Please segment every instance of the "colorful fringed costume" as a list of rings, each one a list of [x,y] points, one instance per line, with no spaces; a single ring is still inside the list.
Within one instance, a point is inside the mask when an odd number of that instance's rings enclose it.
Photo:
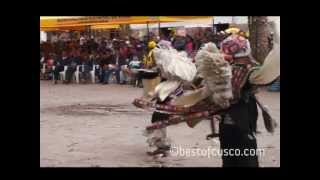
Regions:
[[[159,46],[153,50],[156,65],[159,69],[161,75],[167,80],[158,84],[150,94],[151,98],[139,98],[134,100],[133,104],[140,108],[150,108],[155,110],[152,117],[152,124],[146,128],[146,133],[149,137],[148,142],[150,146],[156,148],[156,151],[164,151],[170,149],[170,142],[166,136],[166,127],[183,122],[187,123],[189,127],[194,127],[199,122],[204,119],[211,119],[216,115],[221,116],[221,120],[219,130],[219,136],[221,149],[228,149],[233,148],[240,149],[241,153],[244,149],[257,149],[255,136],[257,116],[258,116],[257,104],[262,109],[266,127],[269,132],[274,132],[275,123],[266,110],[255,97],[257,86],[269,84],[280,75],[280,59],[279,54],[280,44],[274,43],[276,48],[272,50],[261,67],[250,58],[251,50],[248,40],[240,36],[233,34],[224,40],[220,45],[222,54],[213,43],[209,43],[200,49],[195,57],[196,62],[195,64],[185,55],[167,46]],[[245,157],[237,157],[223,156],[223,166],[258,166],[257,156]],[[196,88],[190,91],[184,88],[196,83]]]

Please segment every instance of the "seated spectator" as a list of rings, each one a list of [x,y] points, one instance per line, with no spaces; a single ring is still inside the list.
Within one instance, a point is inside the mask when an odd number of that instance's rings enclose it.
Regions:
[[[53,65],[52,53],[48,54],[50,55],[42,56],[40,59],[40,75],[41,79],[49,79],[48,74],[49,76],[49,73],[53,70],[51,69]]]
[[[100,63],[100,57],[98,53],[96,52],[98,51],[92,51],[89,57],[90,63],[93,65],[99,65]],[[99,78],[100,81],[100,67],[96,66],[94,67],[95,69],[95,76]]]
[[[99,81],[102,85],[105,81],[104,79],[105,77],[105,71],[107,67],[107,60],[108,62],[107,58],[110,58],[110,54],[111,52],[109,51],[112,51],[108,49],[104,52],[98,51],[100,52],[99,61],[100,70],[99,75]]]
[[[128,66],[130,76],[134,86],[141,86],[142,84],[142,79],[139,78],[138,73],[138,69],[142,68],[142,63],[137,56],[133,56],[133,58],[130,62]],[[136,84],[136,81],[138,81],[138,84]]]
[[[108,80],[111,73],[115,73],[117,83],[120,84],[125,84],[124,79],[120,80],[120,77],[121,67],[123,67],[123,65],[126,65],[126,60],[124,54],[121,54],[119,50],[117,50],[116,49],[115,54],[109,61],[108,67],[105,75],[105,80],[107,80],[106,84],[108,84]]]
[[[130,71],[128,66],[130,61],[128,58],[126,59],[125,60],[123,56],[120,62],[120,69],[121,67],[120,71],[121,69],[120,74],[120,84],[128,84],[131,79],[131,76]]]
[[[82,52],[79,61],[80,59],[80,65],[81,65],[79,69],[80,73],[80,78],[79,76],[80,80],[84,83],[88,83],[87,82],[90,78],[90,71],[92,70],[93,64],[91,60],[90,60],[87,52]]]
[[[101,83],[104,84],[108,84],[110,74],[114,72],[115,72],[116,76],[117,82],[120,83],[120,69],[117,65],[117,62],[116,57],[118,60],[119,56],[117,55],[115,56],[111,54],[111,49],[107,49],[103,55],[101,61],[100,66],[102,67],[101,74]]]
[[[55,54],[54,53],[50,53],[50,54],[47,60],[46,61],[46,65],[44,74],[44,78],[47,79],[52,79],[52,75],[54,63],[57,59]]]
[[[121,57],[126,58],[124,59],[128,58],[129,52],[128,44],[124,41],[120,41],[120,46],[119,50]]]
[[[70,57],[68,53],[66,52],[68,51],[63,50],[62,53],[61,58],[58,58],[57,61],[54,62],[55,68],[53,72],[54,76],[54,83],[57,84],[57,80],[59,79],[60,73],[61,72],[64,70],[64,66],[68,66],[70,61]]]
[[[144,52],[143,49],[143,44],[139,42],[138,42],[136,46],[136,54],[139,60],[143,59]]]
[[[42,73],[42,71],[44,63],[44,58],[41,52],[40,54],[40,73]]]
[[[128,66],[130,70],[131,68],[131,70],[134,69],[140,69],[142,67],[142,63],[137,56],[133,56],[132,60],[130,61]]]
[[[70,61],[67,66],[68,66],[66,73],[66,79],[65,83],[67,84],[71,83],[74,73],[76,70],[77,65],[80,65],[80,51],[78,50],[76,50],[72,52],[72,55],[70,59],[68,60]]]
[[[56,58],[56,54],[52,53],[50,53],[49,58],[48,60],[47,58],[46,65],[47,63],[47,68],[50,69],[54,66],[54,61],[55,61],[57,57]]]

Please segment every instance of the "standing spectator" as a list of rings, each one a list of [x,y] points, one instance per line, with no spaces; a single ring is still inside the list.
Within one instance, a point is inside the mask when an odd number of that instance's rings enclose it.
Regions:
[[[191,36],[187,35],[186,40],[186,51],[189,57],[192,57],[192,54],[194,50],[194,46],[193,39],[192,40]]]
[[[154,68],[156,64],[154,59],[153,52],[154,48],[156,47],[156,43],[154,41],[150,41],[148,44],[148,51],[145,55],[143,59],[143,67],[146,69],[150,69]]]
[[[138,42],[136,48],[136,53],[138,54],[136,54],[139,60],[142,60],[143,58],[144,53],[143,48],[143,44],[140,42]]]
[[[180,36],[176,36],[173,41],[172,43],[174,48],[178,50],[178,51],[182,51],[185,50],[186,42],[186,41],[185,37]]]
[[[97,48],[98,52],[103,53],[107,50],[107,45],[105,41],[102,41],[100,45],[98,45],[98,50]]]
[[[120,46],[120,44],[118,40],[117,39],[113,39],[112,42],[113,50],[119,50]]]
[[[128,58],[128,52],[129,50],[127,44],[123,41],[121,41],[120,44],[119,52],[120,52],[121,57]]]
[[[98,46],[98,45],[94,40],[92,37],[88,42],[88,49],[86,49],[90,52],[88,53],[91,53],[91,51],[97,50]],[[105,47],[107,47],[107,43],[106,42],[104,43]]]
[[[199,33],[198,32],[195,36],[194,43],[194,48],[195,50],[199,50],[201,46],[201,37]]]

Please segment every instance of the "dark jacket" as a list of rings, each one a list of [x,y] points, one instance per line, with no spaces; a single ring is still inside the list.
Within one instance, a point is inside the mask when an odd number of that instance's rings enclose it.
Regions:
[[[128,59],[122,56],[119,56],[118,59],[118,65],[119,67],[123,65],[127,65],[128,64],[127,60]],[[114,64],[116,64],[117,57],[116,56]]]
[[[92,59],[88,59],[86,58],[80,57],[80,65],[81,65],[79,70],[82,72],[85,71],[91,71],[93,67],[94,62],[93,61]],[[81,68],[85,67],[84,68],[84,69]]]
[[[114,56],[110,55],[112,56],[106,57],[102,57],[100,61],[100,66],[103,67],[105,65],[107,65],[115,63],[115,59]]]
[[[78,65],[81,65],[81,58],[79,57],[73,57],[69,59],[69,63],[70,61],[69,66],[73,66],[71,67],[74,68]]]
[[[65,59],[64,59],[61,57],[60,56],[57,60],[56,62],[55,60],[55,66],[69,66],[70,65],[71,61],[70,57],[68,57]]]

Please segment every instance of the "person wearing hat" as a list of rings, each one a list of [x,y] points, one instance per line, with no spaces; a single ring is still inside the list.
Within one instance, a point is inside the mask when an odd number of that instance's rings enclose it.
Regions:
[[[143,89],[143,97],[139,98],[147,102],[150,102],[156,99],[155,88],[159,85],[161,81],[165,81],[165,79],[161,79],[160,70],[157,68],[154,55],[154,50],[157,45],[153,40],[148,43],[148,51],[149,49],[148,55],[144,57],[143,62],[144,70],[139,71],[138,78],[142,79]],[[147,141],[149,145],[148,148],[147,154],[151,156],[156,156],[160,154],[166,155],[170,147],[170,142],[168,138],[167,140],[167,135],[166,130],[160,130],[149,136]],[[154,111],[151,118],[151,123],[159,122],[163,119],[168,117],[167,114],[156,111]],[[158,140],[154,145],[154,139]],[[156,103],[159,103],[159,100],[156,100]]]
[[[213,116],[219,115],[220,119],[218,134],[212,124],[212,133],[206,137],[214,137],[218,136],[220,140],[220,146],[222,154],[222,167],[259,167],[258,159],[257,142],[255,137],[258,117],[258,111],[257,106],[261,109],[265,126],[268,132],[273,133],[277,123],[273,120],[265,106],[262,105],[255,95],[257,92],[257,87],[267,85],[271,83],[280,76],[280,35],[276,36],[275,46],[266,58],[262,65],[257,64],[251,57],[251,53],[250,44],[248,40],[236,34],[234,34],[222,41],[220,51],[212,46],[205,45],[198,53],[196,57],[197,71],[200,72],[199,77],[206,83],[202,84],[208,88],[198,89],[200,90],[187,93],[192,96],[179,97],[172,101],[169,106],[163,104],[159,107],[160,113],[154,113],[152,119],[159,122],[147,127],[152,130],[164,130],[167,126],[176,124],[182,122],[186,122],[192,128],[199,120]],[[180,118],[178,114],[171,121],[169,115],[173,110],[185,113]],[[209,102],[209,106],[201,107],[202,103],[206,104],[206,97],[210,96],[209,101],[214,100],[213,104]],[[208,53],[216,53],[217,55],[208,56]],[[165,132],[160,135],[166,140]],[[166,150],[159,148],[160,152]],[[206,48],[207,52],[201,53]],[[208,61],[203,64],[203,60]],[[219,67],[215,67],[216,62]],[[157,55],[157,50],[154,54]],[[210,88],[210,91],[205,90]],[[198,108],[203,109],[198,111]],[[209,73],[212,71],[216,73]]]
[[[138,76],[139,79],[142,79],[143,91],[143,98],[145,99],[149,99],[153,97],[152,93],[155,87],[159,84],[161,80],[159,71],[156,65],[153,53],[154,48],[156,47],[156,43],[154,41],[150,41],[148,44],[148,51],[146,55],[144,55],[142,66],[143,66],[143,69],[139,71]]]
[[[221,42],[221,52],[232,67],[232,84],[233,98],[230,107],[222,113],[222,120],[219,126],[219,137],[222,150],[229,150],[233,149],[239,150],[240,154],[245,154],[246,149],[257,152],[257,143],[255,135],[257,126],[258,112],[257,108],[260,103],[255,95],[258,86],[266,85],[276,79],[280,74],[280,70],[279,57],[273,56],[270,60],[270,55],[262,66],[256,63],[251,56],[251,50],[249,41],[245,38],[237,34],[233,34]],[[257,153],[254,153],[247,156],[234,156],[223,154],[222,158],[223,162],[223,167],[257,167],[259,166]],[[263,118],[265,121],[270,120],[271,128],[275,128],[276,125],[272,118],[268,119]],[[263,113],[268,113],[262,108]],[[266,127],[269,132],[274,130],[271,130]]]
[[[222,41],[221,46],[220,53],[216,46],[206,44],[204,48],[207,52],[202,53],[203,47],[196,56],[198,67],[199,77],[204,81],[203,85],[207,87],[189,93],[185,96],[178,96],[174,99],[170,99],[169,105],[160,102],[162,94],[158,91],[159,98],[157,100],[155,108],[160,112],[155,111],[152,116],[152,125],[145,129],[152,132],[149,135],[158,130],[156,136],[150,136],[161,138],[150,139],[151,145],[159,147],[151,155],[159,153],[163,153],[170,149],[170,143],[167,139],[165,127],[183,122],[187,122],[189,127],[193,127],[200,120],[211,116],[218,115],[222,117],[219,126],[219,131],[220,147],[222,151],[222,163],[223,167],[258,167],[257,142],[255,137],[257,124],[258,114],[257,105],[261,109],[265,126],[268,132],[273,133],[276,126],[275,122],[270,115],[267,110],[255,96],[257,87],[267,85],[271,83],[280,76],[280,35],[279,26],[277,26],[274,41],[274,47],[264,61],[262,65],[257,64],[251,57],[251,53],[250,44],[248,40],[236,34],[231,35]],[[154,107],[152,103],[145,103],[139,100],[135,100],[134,103],[137,107]],[[157,48],[154,53],[162,70],[161,59],[165,57]],[[169,116],[173,112],[178,112],[183,114],[176,114]],[[161,85],[155,89],[161,89]],[[163,96],[165,101],[167,96]],[[211,56],[211,53],[217,54]],[[183,89],[177,93],[183,92]]]
[[[150,41],[148,44],[148,51],[146,56],[144,56],[143,62],[144,68],[149,69],[150,69],[155,66],[155,63],[152,50],[156,47],[156,43],[154,41]]]
[[[172,48],[170,42],[162,41],[156,44],[152,42],[148,44],[152,54],[149,56],[152,58],[149,63],[145,58],[145,63],[147,64],[149,69],[142,74],[143,78],[142,82],[144,87],[143,97],[135,99],[133,103],[136,107],[142,108],[146,107],[148,103],[154,103],[157,107],[165,104],[169,104],[172,99],[176,96],[180,96],[183,92],[182,87],[182,79],[192,79],[196,71],[196,67],[186,55],[184,56],[179,52]],[[168,156],[171,146],[171,141],[168,136],[166,127],[157,130],[151,131],[146,130],[144,134],[147,138],[148,147],[147,154],[151,156],[158,157]],[[156,108],[152,114],[151,123],[154,124],[162,123],[169,118],[169,113],[165,113]],[[169,66],[173,68],[174,64],[177,68],[188,69],[183,73],[175,68],[171,72],[167,71]]]

